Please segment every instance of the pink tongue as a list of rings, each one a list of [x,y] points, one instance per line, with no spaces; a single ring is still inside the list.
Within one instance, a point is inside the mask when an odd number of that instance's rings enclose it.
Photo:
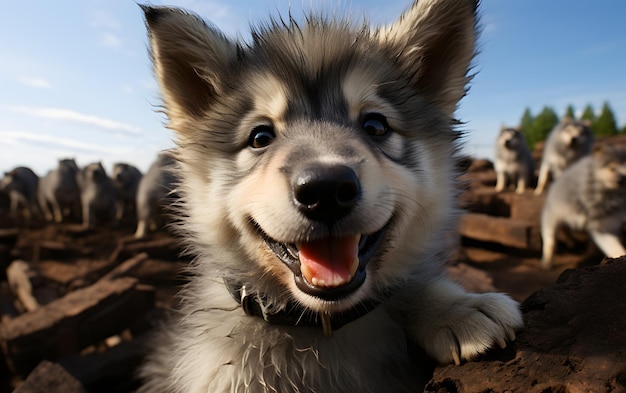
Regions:
[[[299,257],[301,265],[301,273],[311,285],[322,287],[337,287],[346,284],[351,281],[358,267],[358,250],[359,236],[345,236],[343,237],[331,237],[307,243],[298,243]]]

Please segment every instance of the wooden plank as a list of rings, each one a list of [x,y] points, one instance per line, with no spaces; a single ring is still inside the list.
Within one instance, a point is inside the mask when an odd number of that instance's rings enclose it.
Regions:
[[[13,372],[24,375],[34,368],[41,359],[53,360],[63,356],[76,353],[87,346],[98,342],[127,328],[136,320],[154,306],[154,291],[138,284],[135,278],[124,277],[112,280],[101,280],[89,287],[77,290],[38,309],[21,315],[0,325],[0,337],[4,354]]]

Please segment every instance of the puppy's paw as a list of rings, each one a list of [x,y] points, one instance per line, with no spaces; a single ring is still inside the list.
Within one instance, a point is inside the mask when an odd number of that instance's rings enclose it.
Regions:
[[[423,326],[417,329],[422,336],[419,340],[427,352],[439,362],[460,364],[462,359],[470,359],[492,347],[497,344],[502,348],[506,347],[506,340],[515,340],[515,330],[523,326],[522,317],[517,303],[506,295],[497,293],[475,294],[464,293],[445,309],[440,309],[440,315],[431,314],[432,320],[426,321],[422,320]]]

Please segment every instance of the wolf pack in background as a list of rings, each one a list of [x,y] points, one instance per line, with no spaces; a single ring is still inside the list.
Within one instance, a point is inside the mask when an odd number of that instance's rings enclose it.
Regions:
[[[152,57],[169,125],[178,138],[173,154],[178,163],[180,235],[196,258],[189,268],[191,279],[181,294],[182,304],[168,325],[154,338],[153,349],[142,372],[145,392],[414,392],[425,384],[423,351],[438,361],[459,363],[514,338],[522,322],[517,303],[499,293],[469,294],[443,276],[440,266],[450,257],[448,240],[456,227],[458,133],[454,113],[467,88],[477,29],[477,1],[421,0],[413,3],[396,23],[380,27],[337,17],[308,15],[301,24],[291,19],[272,20],[253,29],[251,43],[232,40],[198,17],[182,9],[144,6]]]
[[[588,122],[565,117],[551,131],[545,143],[536,187],[534,194],[539,195],[548,189],[541,216],[542,255],[541,266],[546,269],[551,267],[556,245],[557,231],[564,227],[587,232],[592,240],[607,257],[615,257],[624,255],[622,228],[625,220],[626,202],[623,174],[622,149],[618,147],[610,148],[600,144],[594,144],[594,136]],[[496,173],[496,192],[502,192],[511,180],[517,179],[516,192],[523,193],[526,185],[534,178],[533,159],[521,133],[517,129],[502,127],[496,141],[496,155],[494,165]]]
[[[98,225],[115,225],[120,221],[137,217],[137,230],[134,237],[143,237],[151,230],[155,230],[165,214],[163,208],[171,203],[170,194],[174,187],[174,181],[161,153],[145,177],[135,166],[125,163],[115,163],[110,178],[100,162],[93,162],[80,169],[74,159],[59,159],[56,167],[41,178],[29,168],[20,166],[6,172],[0,182],[0,191],[8,195],[10,202],[9,214],[17,222],[28,224],[35,218],[57,223],[77,221],[81,221],[83,228],[90,229]]]
[[[604,144],[594,147],[593,153],[580,159],[562,173],[550,187],[543,207],[541,219],[541,232],[543,243],[541,266],[546,269],[551,267],[555,246],[557,229],[564,226],[587,232],[595,243],[606,256],[615,258],[626,254],[621,238],[621,232],[626,216],[626,146],[612,146]]]

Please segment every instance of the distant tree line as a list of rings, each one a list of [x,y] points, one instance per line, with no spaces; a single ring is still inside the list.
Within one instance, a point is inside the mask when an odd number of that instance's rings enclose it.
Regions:
[[[554,109],[546,106],[542,110],[538,115],[533,116],[529,108],[525,109],[520,122],[521,131],[525,138],[530,148],[534,149],[536,143],[545,140],[550,131],[559,123],[560,119]],[[586,120],[591,124],[591,128],[596,136],[608,136],[622,134],[626,135],[626,126],[619,129],[613,112],[608,102],[605,102],[599,115],[596,115],[592,105],[588,104],[583,111],[579,118],[575,114],[575,110],[573,106],[569,105],[566,110],[564,117],[578,118],[579,120]]]

